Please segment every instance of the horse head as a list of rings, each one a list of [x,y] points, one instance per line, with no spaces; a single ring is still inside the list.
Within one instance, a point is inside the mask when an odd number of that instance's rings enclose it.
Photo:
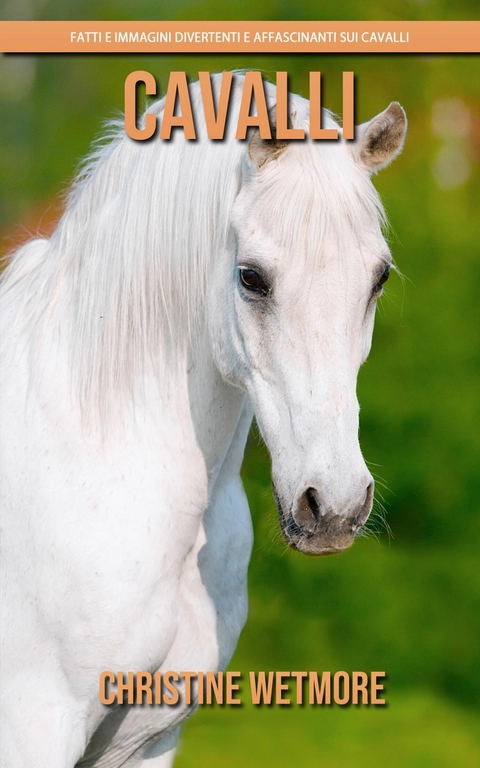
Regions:
[[[212,323],[217,364],[227,379],[248,392],[260,430],[271,455],[274,490],[283,536],[291,547],[310,555],[337,553],[350,546],[364,525],[372,509],[374,483],[358,445],[359,409],[356,393],[357,374],[371,347],[376,304],[391,269],[391,254],[382,232],[383,210],[370,175],[390,162],[402,150],[407,122],[402,108],[394,102],[386,110],[356,130],[356,141],[262,141],[257,131],[251,136],[245,153],[240,189],[232,211],[227,264],[215,286],[216,297]],[[296,127],[308,126],[308,101],[293,96],[292,124]],[[337,125],[329,118],[329,127]]]

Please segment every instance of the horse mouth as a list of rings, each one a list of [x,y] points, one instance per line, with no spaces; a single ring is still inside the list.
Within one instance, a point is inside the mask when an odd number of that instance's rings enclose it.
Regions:
[[[295,520],[291,509],[287,509],[283,503],[274,485],[272,489],[278,513],[281,532],[285,542],[291,548],[304,554],[312,556],[325,556],[339,554],[351,547],[357,537],[361,532],[363,526],[352,525],[348,520],[340,516],[326,517],[319,516],[319,520],[315,529],[306,531],[299,526]]]

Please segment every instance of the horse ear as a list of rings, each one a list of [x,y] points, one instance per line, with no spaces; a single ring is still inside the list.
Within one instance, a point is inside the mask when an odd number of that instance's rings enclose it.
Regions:
[[[268,110],[268,115],[272,138],[268,140],[262,139],[258,129],[255,129],[248,143],[248,154],[253,163],[259,168],[269,161],[277,158],[287,147],[289,142],[285,140],[276,139],[276,104]]]
[[[407,128],[407,119],[404,111],[398,102],[392,102],[386,110],[367,122],[356,127],[356,140],[352,144],[356,161],[365,167],[370,173],[374,173],[389,164],[401,151],[404,144]]]

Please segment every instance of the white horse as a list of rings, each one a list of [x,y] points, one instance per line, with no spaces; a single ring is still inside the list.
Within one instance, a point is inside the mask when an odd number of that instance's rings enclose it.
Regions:
[[[156,767],[171,765],[179,726],[193,706],[106,707],[99,702],[99,676],[103,670],[218,670],[228,664],[247,616],[246,576],[252,541],[249,511],[239,472],[253,413],[272,457],[272,474],[282,531],[289,545],[307,554],[337,553],[350,545],[370,514],[373,484],[358,443],[357,374],[370,349],[376,302],[388,275],[391,258],[382,231],[382,207],[369,177],[401,151],[406,128],[404,111],[396,103],[358,129],[356,141],[264,142],[255,131],[248,141],[207,141],[205,126],[197,120],[197,141],[188,142],[178,132],[171,141],[134,142],[118,126],[107,144],[98,149],[75,184],[62,219],[50,240],[34,240],[17,251],[3,279],[1,393],[3,542],[1,768]],[[308,101],[293,95],[290,101],[292,126],[308,128]],[[238,114],[243,79],[237,75],[230,109]],[[198,83],[189,87],[197,116],[202,113]],[[269,108],[275,104],[275,87],[265,84]],[[161,116],[163,100],[148,109]],[[324,125],[336,127],[332,117],[324,114]]]

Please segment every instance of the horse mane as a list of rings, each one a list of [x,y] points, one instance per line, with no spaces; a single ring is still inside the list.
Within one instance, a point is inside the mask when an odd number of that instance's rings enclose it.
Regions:
[[[44,336],[45,324],[61,323],[61,333],[69,334],[70,363],[74,385],[84,410],[93,405],[105,412],[114,393],[128,392],[149,361],[153,366],[161,353],[185,344],[203,315],[206,281],[210,264],[226,250],[232,206],[240,188],[247,155],[246,144],[233,138],[242,92],[242,76],[234,76],[226,137],[222,142],[207,140],[198,82],[190,85],[190,96],[196,120],[197,141],[186,141],[180,132],[174,132],[170,141],[135,142],[126,135],[122,120],[111,121],[103,139],[96,146],[78,175],[69,194],[64,214],[49,241],[29,243],[17,252],[4,274],[2,292],[20,294],[22,323],[32,335],[32,345]],[[372,184],[343,150],[323,147],[341,142],[298,142],[310,146],[306,152],[299,145],[288,149],[298,162],[282,175],[284,157],[266,167],[255,203],[266,220],[276,221],[279,240],[318,256],[323,241],[348,222],[354,229],[366,214],[381,223],[384,211]],[[308,128],[308,102],[297,95],[290,98],[294,126]],[[275,85],[264,83],[269,106],[275,103]],[[325,127],[339,127],[331,114],[325,111],[323,120]],[[164,98],[148,107],[147,112],[162,113]],[[211,77],[218,95],[220,75]]]

